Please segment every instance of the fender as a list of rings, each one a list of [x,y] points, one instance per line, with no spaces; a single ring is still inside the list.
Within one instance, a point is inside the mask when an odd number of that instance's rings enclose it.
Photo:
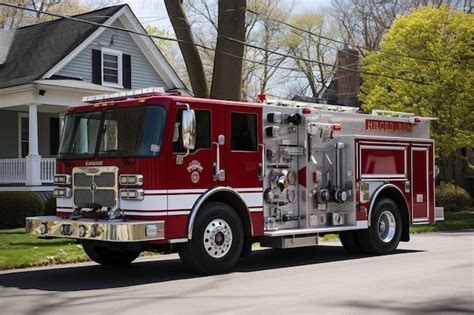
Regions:
[[[393,188],[397,191],[398,191],[401,197],[402,197],[406,207],[409,211],[408,203],[402,191],[398,187],[393,184],[385,184],[381,186],[374,192],[374,193],[370,199],[370,203],[368,215],[368,225],[370,228],[371,222],[371,217],[375,203],[375,202],[380,194],[381,193],[385,190],[389,188]],[[408,212],[408,217],[409,219],[410,215]]]
[[[193,228],[199,211],[204,203],[211,197],[216,194],[223,192],[231,193],[236,196],[245,207],[246,211],[245,211],[247,216],[250,223],[250,231],[253,235],[253,229],[252,222],[250,214],[248,207],[237,191],[236,191],[230,187],[218,186],[220,187],[215,187],[208,190],[198,198],[192,208],[188,225],[188,240],[192,240]]]

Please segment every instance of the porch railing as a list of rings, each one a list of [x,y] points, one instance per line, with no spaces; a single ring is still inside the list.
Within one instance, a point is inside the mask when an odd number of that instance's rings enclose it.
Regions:
[[[27,176],[26,159],[0,159],[0,184],[25,184]],[[41,183],[53,183],[54,176],[56,168],[56,158],[41,158],[40,167],[40,177]]]
[[[26,159],[0,159],[0,183],[4,184],[7,183],[26,183]]]
[[[53,183],[55,173],[56,169],[56,159],[54,158],[43,158],[41,159],[40,170],[40,179],[42,183]]]

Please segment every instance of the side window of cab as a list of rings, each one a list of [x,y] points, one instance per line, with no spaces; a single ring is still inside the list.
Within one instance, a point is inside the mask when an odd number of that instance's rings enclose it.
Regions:
[[[211,149],[211,115],[210,111],[206,110],[195,110],[196,120],[196,141],[195,148],[189,152],[194,152],[200,149]],[[183,153],[187,150],[183,147],[182,138],[182,134],[181,130],[182,124],[182,119],[183,109],[178,109],[175,124],[173,138],[173,153]]]

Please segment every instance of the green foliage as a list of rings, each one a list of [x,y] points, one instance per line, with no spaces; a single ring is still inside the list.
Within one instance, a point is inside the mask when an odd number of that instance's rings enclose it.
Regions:
[[[41,215],[44,208],[44,205],[40,197],[36,194],[32,192],[0,192],[0,228],[23,227],[25,226],[25,218],[29,216]]]
[[[410,14],[396,19],[390,30],[384,37],[381,44],[381,52],[369,53],[362,63],[362,69],[366,71],[416,80],[427,84],[422,84],[376,76],[362,75],[363,83],[359,97],[363,103],[363,110],[382,109],[412,112],[418,115],[436,117],[440,120],[433,123],[432,136],[436,141],[438,157],[447,158],[456,156],[460,148],[474,147],[474,116],[473,112],[474,96],[472,90],[474,83],[474,16],[442,6],[438,8],[427,6],[419,9]],[[410,55],[420,59],[406,58],[399,55]]]
[[[44,215],[53,216],[51,215],[56,215],[56,198],[55,198],[51,196],[46,201],[44,207]]]
[[[471,197],[467,191],[461,187],[455,185],[451,183],[443,184],[436,188],[436,205],[444,207],[446,212],[451,212],[460,211],[468,208],[472,205],[472,201]]]

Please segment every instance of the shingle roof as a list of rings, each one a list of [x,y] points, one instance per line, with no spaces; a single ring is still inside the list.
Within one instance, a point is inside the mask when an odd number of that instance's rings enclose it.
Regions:
[[[52,21],[31,25],[17,29],[6,60],[4,64],[0,65],[0,88],[14,86],[29,83],[40,78],[48,71],[91,35],[98,27],[96,26],[64,19],[58,19]],[[85,20],[103,23],[127,4],[104,8],[75,16]]]

